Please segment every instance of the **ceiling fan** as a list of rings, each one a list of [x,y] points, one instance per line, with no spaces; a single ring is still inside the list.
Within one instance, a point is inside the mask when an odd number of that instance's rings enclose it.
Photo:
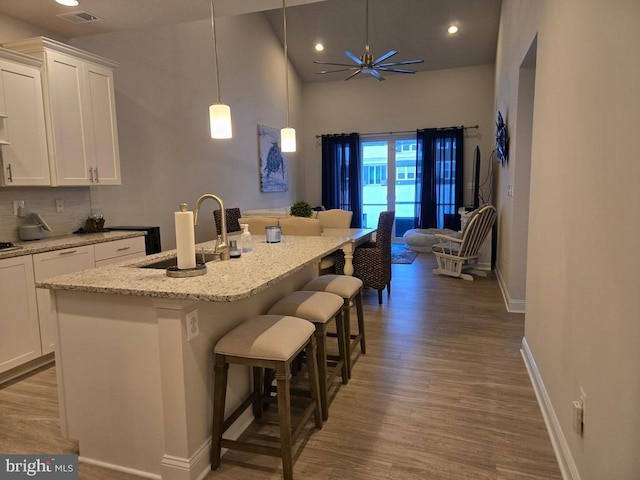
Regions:
[[[374,56],[370,53],[369,40],[369,0],[366,0],[365,23],[365,51],[360,58],[359,58],[349,51],[345,51],[346,56],[358,65],[356,66],[350,64],[315,61],[313,63],[320,64],[347,67],[333,70],[325,70],[316,73],[321,74],[325,74],[346,71],[353,71],[350,75],[345,78],[345,81],[350,79],[361,73],[369,74],[380,81],[385,80],[384,76],[380,72],[389,72],[414,74],[415,70],[396,68],[401,65],[405,65],[423,63],[422,59],[383,63],[388,59],[399,52],[391,50],[374,60]]]

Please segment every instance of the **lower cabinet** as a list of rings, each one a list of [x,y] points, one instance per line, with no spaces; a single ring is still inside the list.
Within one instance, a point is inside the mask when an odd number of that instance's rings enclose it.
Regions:
[[[4,372],[42,356],[41,346],[32,257],[28,255],[0,260],[0,306],[0,333],[0,373]]]
[[[9,258],[0,260],[0,343],[0,374],[37,359],[54,351],[55,345],[54,318],[55,312],[51,300],[50,290],[35,287],[36,282],[40,282],[52,277],[81,271],[143,256],[146,254],[144,237],[140,236],[101,243]],[[12,378],[16,371],[7,373],[8,377],[1,381]],[[31,367],[27,365],[22,367],[26,371]]]
[[[55,276],[71,273],[95,267],[94,247],[90,245],[41,253],[33,255],[33,261],[35,277],[35,281],[39,282]],[[53,310],[49,289],[36,288],[36,293],[39,316],[41,346],[43,355],[54,351]]]

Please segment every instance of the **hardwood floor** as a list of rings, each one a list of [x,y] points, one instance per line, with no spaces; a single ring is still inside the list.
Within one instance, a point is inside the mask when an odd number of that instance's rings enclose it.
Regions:
[[[519,351],[523,332],[524,315],[507,313],[496,280],[479,278],[473,282],[431,275],[435,262],[432,256],[420,253],[412,265],[393,265],[392,292],[379,307],[375,291],[365,291],[367,354],[357,357],[349,385],[336,387],[327,420],[321,430],[313,430],[311,422],[296,447],[294,474],[297,479],[336,480],[553,480],[561,477],[546,429]],[[54,368],[49,368],[0,389],[0,453],[78,453],[78,443],[59,437]],[[235,452],[225,454],[219,470],[210,473],[205,479],[281,479],[280,459]],[[138,478],[81,463],[79,479],[128,480]],[[270,437],[277,431],[273,422],[251,426],[248,433]]]

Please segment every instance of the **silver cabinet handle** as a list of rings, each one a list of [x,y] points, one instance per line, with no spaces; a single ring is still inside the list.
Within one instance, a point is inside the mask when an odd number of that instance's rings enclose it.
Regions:
[[[93,169],[91,168],[88,169],[89,175],[89,179],[91,183],[94,183],[93,173]]]
[[[67,255],[75,253],[77,253],[77,250],[71,250],[67,251],[64,251],[59,253],[59,255]]]
[[[12,177],[12,173],[11,164],[8,164],[7,168],[8,176],[8,181],[12,183],[13,181]]]
[[[99,181],[98,168],[96,167],[94,168],[95,176],[95,182],[98,183],[99,183]]]
[[[125,251],[130,249],[132,247],[127,246],[129,247],[122,247],[117,249],[117,251]]]

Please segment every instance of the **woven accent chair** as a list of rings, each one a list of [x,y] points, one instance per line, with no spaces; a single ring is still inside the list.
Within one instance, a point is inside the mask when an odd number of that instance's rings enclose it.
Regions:
[[[225,208],[227,232],[228,233],[239,231],[241,230],[239,219],[241,218],[241,213],[240,208]],[[222,234],[221,217],[221,212],[219,209],[213,211],[214,218],[216,229],[216,234]]]
[[[376,234],[376,240],[362,245],[356,248],[353,256],[354,276],[362,280],[364,287],[375,288],[378,292],[378,298],[379,304],[382,304],[382,291],[386,286],[388,294],[390,294],[391,273],[391,238],[395,217],[395,211],[385,211],[380,213]]]
[[[487,273],[475,268],[480,249],[496,220],[497,213],[494,206],[487,204],[481,206],[470,215],[462,234],[462,238],[457,238],[441,234],[434,234],[439,243],[432,247],[432,251],[436,258],[438,267],[431,272],[436,275],[445,275],[473,281],[473,274],[486,277]]]

